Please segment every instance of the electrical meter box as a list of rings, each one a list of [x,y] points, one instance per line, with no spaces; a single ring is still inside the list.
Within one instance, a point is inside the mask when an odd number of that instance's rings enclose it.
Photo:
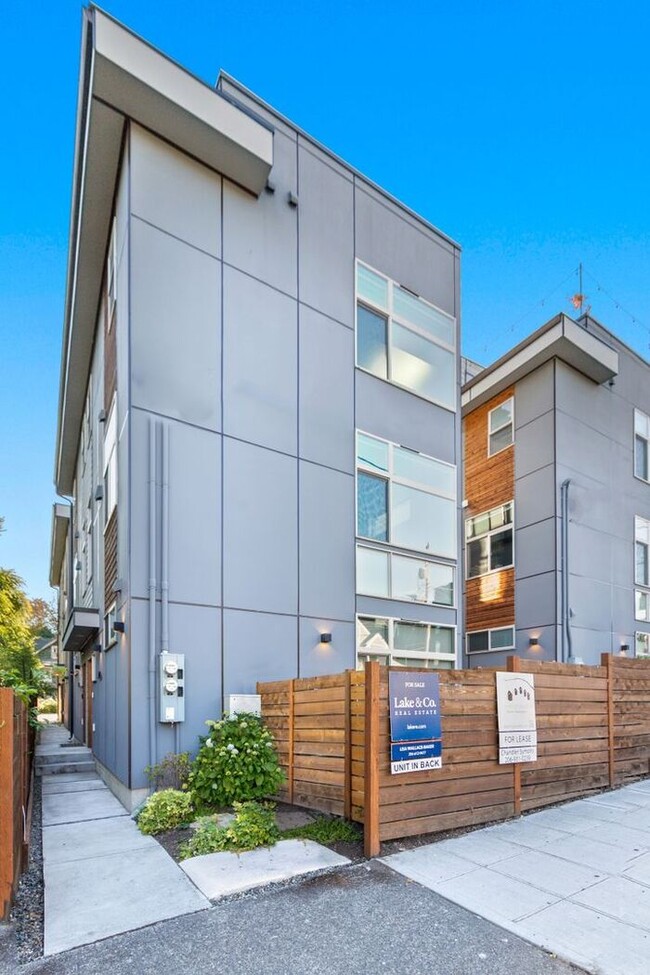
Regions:
[[[230,694],[228,712],[231,715],[246,713],[252,714],[261,717],[261,696],[256,694]]]
[[[184,654],[168,653],[161,653],[159,659],[160,721],[164,723],[174,723],[184,721],[185,714],[184,701],[184,691],[185,671]]]

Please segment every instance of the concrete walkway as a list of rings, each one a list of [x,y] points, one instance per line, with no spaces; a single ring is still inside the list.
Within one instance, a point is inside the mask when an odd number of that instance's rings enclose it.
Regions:
[[[49,955],[168,919],[207,908],[210,904],[161,846],[151,837],[143,836],[120,803],[105,786],[95,771],[56,772],[57,763],[49,759],[65,741],[67,734],[57,726],[42,729],[36,756],[49,760],[41,765],[43,794],[43,863],[45,894],[44,952]],[[59,766],[66,768],[77,749],[61,747],[63,757]]]
[[[509,822],[384,858],[384,862],[394,870],[509,931],[597,975],[647,975],[650,955],[650,781],[644,781],[592,798],[580,800]]]

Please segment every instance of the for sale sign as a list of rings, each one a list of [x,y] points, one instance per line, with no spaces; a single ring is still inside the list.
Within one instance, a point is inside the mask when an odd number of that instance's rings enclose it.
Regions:
[[[389,671],[389,694],[391,741],[391,772],[396,774],[440,768],[442,764],[442,742],[438,675],[434,673],[401,671]]]
[[[499,764],[508,764],[537,761],[537,740],[534,679],[533,675],[521,673],[497,672],[496,677],[499,741]]]

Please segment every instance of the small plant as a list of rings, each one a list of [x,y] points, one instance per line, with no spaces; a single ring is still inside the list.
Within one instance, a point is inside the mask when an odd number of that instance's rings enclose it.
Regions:
[[[153,793],[148,800],[138,816],[137,824],[141,832],[147,835],[155,834],[176,828],[191,822],[193,815],[193,808],[191,796],[186,792],[170,789]]]
[[[42,698],[38,700],[37,710],[39,714],[56,714],[58,710],[57,701],[53,698]]]
[[[192,765],[188,780],[188,787],[197,802],[208,808],[227,806],[235,802],[259,799],[275,794],[282,784],[284,777],[279,765],[272,735],[263,725],[260,718],[250,714],[228,716],[220,721],[207,721],[210,730],[208,735],[202,739],[201,747]]]
[[[343,819],[320,816],[310,823],[282,831],[282,839],[308,839],[326,845],[338,842],[358,842],[362,837],[361,831],[358,825]]]
[[[168,753],[157,765],[147,766],[144,770],[149,782],[156,791],[168,789],[181,790],[186,786],[191,766],[189,751],[181,753]]]
[[[215,819],[209,816],[202,818],[192,838],[179,849],[181,859],[223,851],[241,852],[254,849],[261,846],[271,846],[279,839],[280,834],[276,824],[273,803],[234,802],[235,819],[228,827],[219,826]]]

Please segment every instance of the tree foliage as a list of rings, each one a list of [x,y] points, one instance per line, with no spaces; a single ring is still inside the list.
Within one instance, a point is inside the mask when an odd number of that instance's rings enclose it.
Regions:
[[[32,606],[25,592],[23,581],[14,570],[0,567],[0,686],[11,686],[23,699],[31,701],[42,689],[44,676],[43,669],[35,649],[36,634],[33,624]],[[0,517],[0,532],[4,531],[2,519]]]

